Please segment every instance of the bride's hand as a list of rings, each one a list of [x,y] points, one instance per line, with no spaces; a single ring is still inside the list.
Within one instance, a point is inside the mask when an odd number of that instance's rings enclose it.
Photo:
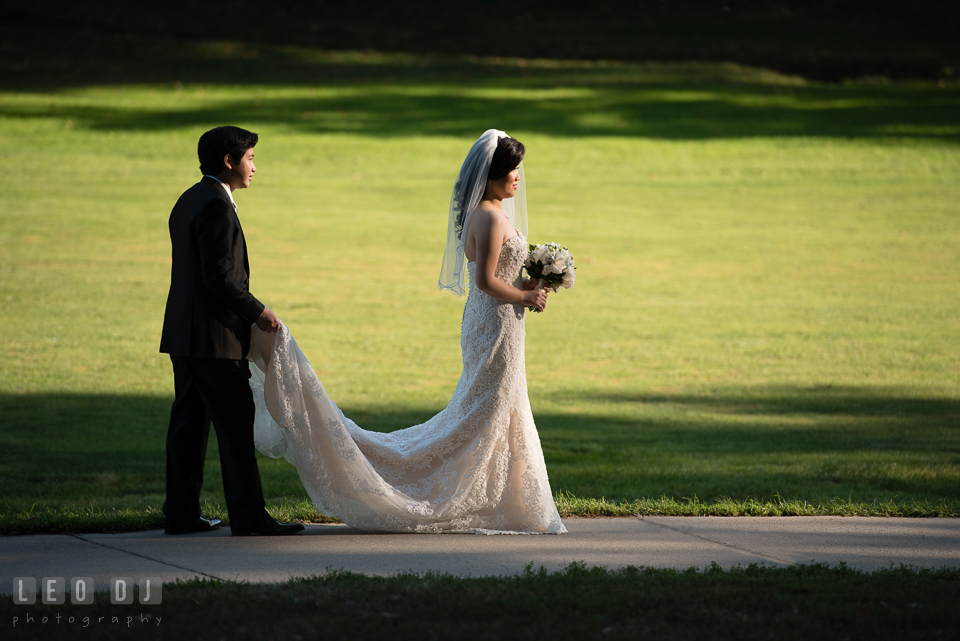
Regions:
[[[522,283],[522,289],[526,291],[530,291],[535,290],[538,284],[540,279],[524,279]]]
[[[528,307],[533,307],[542,312],[545,308],[549,291],[548,289],[525,291],[523,297],[523,304]]]

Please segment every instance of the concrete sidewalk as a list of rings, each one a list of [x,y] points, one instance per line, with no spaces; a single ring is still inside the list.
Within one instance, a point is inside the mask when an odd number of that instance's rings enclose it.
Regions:
[[[855,568],[872,570],[900,563],[922,567],[960,567],[960,519],[935,518],[924,519],[837,517],[636,517],[564,520],[570,534],[559,536],[497,536],[364,533],[342,525],[308,525],[305,532],[287,537],[231,537],[227,528],[204,534],[167,536],[160,530],[120,534],[0,536],[0,593],[12,594],[14,577],[75,577],[92,577],[97,590],[106,590],[112,577],[159,577],[164,583],[200,577],[246,582],[274,582],[341,569],[371,575],[389,575],[404,571],[449,573],[464,576],[516,574],[529,564],[555,571],[575,561],[612,568],[628,565],[700,569],[715,562],[724,567],[760,563],[775,566],[824,562],[834,565],[842,561]]]

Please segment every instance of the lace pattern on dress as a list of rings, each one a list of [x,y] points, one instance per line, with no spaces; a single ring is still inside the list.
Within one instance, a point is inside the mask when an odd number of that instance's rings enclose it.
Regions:
[[[471,284],[461,326],[462,374],[448,406],[423,424],[389,433],[367,432],[345,417],[325,391],[316,374],[285,326],[277,334],[265,334],[253,327],[251,381],[256,404],[255,441],[260,452],[291,461],[317,509],[363,530],[393,532],[566,533],[554,502],[527,393],[524,357],[524,306],[495,299],[476,288],[475,263],[468,263]],[[523,261],[527,252],[526,239],[518,235],[504,243],[496,270],[497,277],[519,288]]]

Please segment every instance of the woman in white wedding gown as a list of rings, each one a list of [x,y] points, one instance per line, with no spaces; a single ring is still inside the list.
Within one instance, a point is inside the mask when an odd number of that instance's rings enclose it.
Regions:
[[[526,305],[543,310],[548,295],[520,277],[528,245],[520,230],[526,227],[524,182],[522,168],[523,146],[499,130],[488,130],[474,143],[458,175],[451,200],[448,239],[439,286],[461,295],[464,291],[464,260],[469,271],[469,294],[463,313],[461,341],[463,372],[447,408],[423,424],[389,433],[368,432],[347,419],[326,393],[317,376],[285,326],[277,334],[265,334],[253,328],[250,356],[257,413],[255,433],[258,450],[275,457],[283,456],[294,465],[316,509],[359,529],[390,532],[566,533],[555,505],[527,394],[524,355],[524,318]]]

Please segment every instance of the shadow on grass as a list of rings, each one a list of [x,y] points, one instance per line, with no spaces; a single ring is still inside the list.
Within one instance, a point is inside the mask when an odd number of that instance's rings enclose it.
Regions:
[[[581,498],[634,499],[642,497],[763,498],[780,497],[807,500],[836,496],[861,501],[960,498],[960,401],[943,398],[921,398],[875,389],[778,387],[774,388],[732,388],[701,394],[584,394],[583,401],[600,401],[602,410],[589,413],[537,412],[536,419],[554,491],[569,491]],[[50,394],[0,395],[0,417],[5,427],[0,442],[4,455],[0,467],[0,504],[123,499],[163,495],[165,433],[170,400],[162,397]],[[390,431],[426,421],[436,409],[395,410],[345,407],[343,411],[369,430]],[[283,460],[260,459],[265,494],[269,497],[304,496],[295,470]],[[214,438],[210,439],[205,491],[223,494]]]
[[[405,572],[389,576],[372,576],[328,568],[315,576],[276,582],[253,583],[199,579],[164,585],[162,604],[147,606],[167,638],[207,638],[211,629],[224,631],[225,637],[238,628],[249,638],[298,637],[301,630],[324,630],[324,638],[360,638],[373,640],[422,639],[550,638],[563,641],[591,638],[627,639],[646,638],[741,640],[747,638],[828,639],[955,639],[960,620],[960,570],[953,568],[927,569],[899,566],[864,572],[841,563],[834,567],[811,563],[787,567],[753,564],[725,569],[718,565],[682,570],[632,566],[609,570],[577,562],[558,572],[531,565],[517,575],[471,577],[448,574]],[[53,621],[66,607],[44,604],[41,599],[27,608],[6,596],[0,602],[0,617],[19,624],[17,638],[36,639],[55,638],[38,621]],[[95,593],[90,606],[67,611],[97,622],[130,610],[134,617],[134,632],[106,638],[147,638],[146,628],[136,619],[138,610],[112,605],[106,592]]]
[[[123,83],[178,85],[162,108],[115,100],[101,106],[59,95],[52,101],[0,103],[0,117],[71,119],[73,126],[101,130],[165,130],[233,122],[285,126],[301,133],[351,133],[378,136],[443,135],[476,136],[494,122],[508,130],[560,136],[632,136],[671,140],[767,136],[904,137],[960,142],[960,87],[889,85],[814,85],[758,71],[714,64],[595,64],[575,63],[517,67],[481,60],[402,55],[327,54],[309,50],[224,43],[196,43],[117,36],[60,54],[49,50],[24,55],[39,57],[40,71],[18,75],[16,63],[7,64],[12,70],[0,87],[45,90]],[[197,98],[202,83],[304,88],[300,95],[253,91],[248,98]]]
[[[0,465],[0,504],[54,503],[73,500],[107,504],[143,499],[159,505],[165,493],[165,439],[172,399],[147,396],[47,394],[0,395],[0,419],[7,428],[0,440],[4,452]],[[286,462],[260,457],[261,477],[268,500],[290,496],[306,496],[294,470]],[[208,446],[202,499],[223,497],[223,488],[215,431],[212,427]]]
[[[822,385],[806,387],[773,386],[758,388],[720,388],[701,394],[627,393],[585,393],[584,398],[595,401],[634,404],[672,404],[702,409],[719,413],[742,414],[800,414],[873,417],[911,417],[915,419],[939,418],[960,419],[960,400],[945,398],[919,398],[902,395],[896,388],[862,388],[851,386]]]
[[[49,502],[98,499],[103,501],[133,495],[163,495],[165,470],[164,443],[170,400],[156,397],[82,394],[0,394],[0,414],[5,428],[0,441],[4,452],[0,467],[0,504],[8,502]]]

